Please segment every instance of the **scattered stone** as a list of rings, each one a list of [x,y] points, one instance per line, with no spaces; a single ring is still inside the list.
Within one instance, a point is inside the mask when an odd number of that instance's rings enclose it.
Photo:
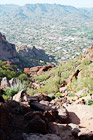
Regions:
[[[75,96],[81,97],[85,95],[88,95],[88,93],[86,89],[83,89],[74,94],[77,95]]]
[[[91,100],[91,96],[89,95],[86,96],[78,99],[74,102],[72,103],[75,104],[83,104],[83,105],[87,103],[88,100]]]
[[[67,87],[62,87],[58,90],[62,93],[64,93],[66,91]]]

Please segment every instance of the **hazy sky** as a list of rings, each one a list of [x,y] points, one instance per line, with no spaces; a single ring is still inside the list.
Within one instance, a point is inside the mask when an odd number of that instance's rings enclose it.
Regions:
[[[55,3],[65,5],[71,5],[77,7],[93,7],[93,0],[0,0],[0,4],[12,4],[23,5],[29,3],[33,4],[34,3]]]

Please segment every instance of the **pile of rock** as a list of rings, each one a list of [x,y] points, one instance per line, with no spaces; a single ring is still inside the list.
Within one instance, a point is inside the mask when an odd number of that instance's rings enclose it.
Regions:
[[[93,138],[93,110],[92,106],[77,105],[73,105],[63,106],[62,100],[60,99],[56,99],[52,100],[49,96],[42,94],[36,94],[33,96],[29,96],[23,89],[22,91],[15,95],[12,100],[4,100],[2,96],[0,96],[0,139],[3,140],[50,140],[92,140]]]

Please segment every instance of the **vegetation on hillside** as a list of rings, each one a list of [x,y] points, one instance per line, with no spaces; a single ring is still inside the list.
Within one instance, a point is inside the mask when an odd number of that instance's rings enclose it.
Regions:
[[[71,93],[73,94],[82,89],[87,88],[88,92],[93,93],[93,61],[86,59],[82,60],[81,61],[79,57],[73,60],[71,60],[65,63],[63,63],[55,68],[54,68],[48,72],[44,73],[41,74],[34,77],[35,78],[37,83],[39,84],[43,82],[44,81],[45,81],[45,85],[39,88],[38,91],[38,92],[50,94],[51,93],[55,93],[53,94],[59,93],[59,88],[61,84],[69,78],[72,74],[72,73],[76,71],[76,69],[77,69],[81,71],[78,76],[76,80],[76,78],[73,78],[71,83],[67,86],[67,90],[72,92]],[[35,94],[35,89],[34,92]],[[33,90],[32,91],[33,93]],[[36,91],[37,93],[37,90]]]

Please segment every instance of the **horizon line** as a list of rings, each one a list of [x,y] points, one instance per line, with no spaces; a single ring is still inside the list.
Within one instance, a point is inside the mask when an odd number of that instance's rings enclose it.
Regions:
[[[27,3],[22,5],[20,4],[7,3],[5,4],[0,4],[1,5],[14,5],[22,7],[22,6],[29,5],[34,5],[39,4],[44,5],[48,4],[46,5],[56,5],[69,6],[69,7],[72,6],[70,7],[81,8],[91,8],[89,9],[93,8],[93,7],[78,7],[71,5],[67,5],[55,3],[33,3],[35,4],[31,3]]]

